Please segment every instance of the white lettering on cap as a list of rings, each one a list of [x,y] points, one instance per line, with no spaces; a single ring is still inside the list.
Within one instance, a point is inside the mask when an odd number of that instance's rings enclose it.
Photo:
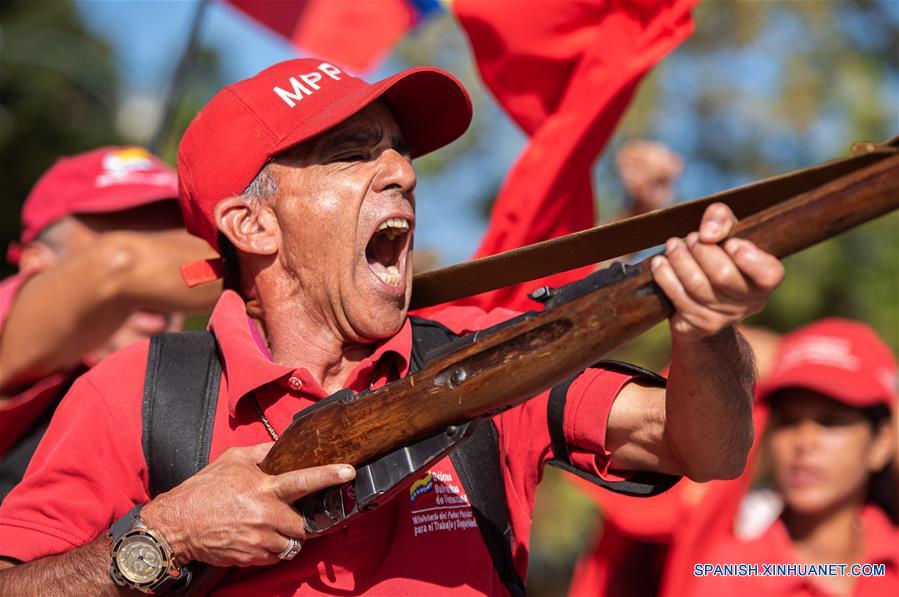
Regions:
[[[340,69],[328,63],[321,63],[318,67],[318,69],[330,77],[335,80],[341,80],[339,75],[343,73]]]
[[[860,370],[860,358],[853,353],[851,341],[845,338],[826,336],[807,336],[789,348],[781,357],[777,369],[782,370],[805,364],[817,364],[855,371]]]
[[[299,75],[298,76],[302,83],[295,77],[290,77],[289,82],[293,91],[288,91],[276,85],[273,90],[289,107],[293,107],[306,96],[310,95],[321,88],[318,83],[323,80],[322,73],[334,80],[341,80],[340,74],[345,74],[338,68],[328,63],[321,63],[318,67],[319,72],[315,71]],[[308,87],[304,86],[304,82]]]
[[[311,95],[312,91],[303,86],[295,77],[291,77],[289,81],[293,89],[292,93],[277,86],[273,88],[273,91],[291,108],[296,105],[294,100],[301,101],[304,95]]]
[[[303,81],[305,83],[314,90],[320,89],[320,86],[316,83],[322,79],[322,75],[317,72],[313,72],[305,74],[299,76]]]

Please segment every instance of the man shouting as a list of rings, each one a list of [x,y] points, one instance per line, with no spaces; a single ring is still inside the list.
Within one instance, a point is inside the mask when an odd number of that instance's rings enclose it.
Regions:
[[[169,491],[152,495],[142,415],[149,344],[139,343],[114,355],[77,382],[61,406],[26,478],[0,508],[0,551],[8,568],[0,572],[0,594],[31,591],[106,594],[129,588],[159,592],[182,586],[201,563],[232,568],[216,586],[223,594],[501,594],[521,586],[499,571],[471,512],[469,494],[450,458],[439,462],[399,497],[328,535],[306,538],[303,519],[290,505],[301,496],[354,478],[354,468],[342,463],[267,477],[256,466],[295,414],[343,387],[361,391],[394,381],[409,372],[419,331],[406,314],[411,291],[416,175],[411,160],[457,139],[471,121],[470,99],[454,77],[432,68],[415,68],[371,85],[319,60],[299,59],[280,63],[223,90],[194,118],[179,148],[180,199],[188,230],[208,241],[223,257],[226,288],[210,320],[222,365],[209,448],[209,466]],[[700,480],[735,477],[742,471],[752,438],[751,407],[752,357],[732,325],[762,307],[784,273],[779,262],[747,241],[728,237],[737,222],[721,204],[709,207],[698,232],[670,241],[654,265],[655,279],[677,308],[671,319],[673,358],[667,389],[660,388],[637,370],[590,368],[565,388],[560,444],[573,465],[591,476],[608,479],[646,470]],[[525,578],[532,505],[544,463],[556,455],[547,414],[548,392],[494,417],[514,577]],[[436,317],[449,333],[460,334],[487,327],[515,314],[450,307]],[[214,278],[220,270],[205,263],[184,268],[193,282]]]

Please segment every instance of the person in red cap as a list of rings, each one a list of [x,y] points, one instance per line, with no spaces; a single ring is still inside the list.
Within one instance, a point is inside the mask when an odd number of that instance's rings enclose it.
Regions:
[[[840,319],[823,319],[783,337],[769,375],[760,382],[759,397],[768,414],[759,457],[771,465],[762,485],[750,486],[751,474],[729,487],[722,483],[675,535],[672,554],[667,564],[662,594],[675,595],[881,596],[899,594],[899,532],[896,527],[896,480],[887,464],[895,457],[895,439],[890,419],[897,401],[896,366],[894,355],[873,330],[864,324]],[[872,489],[884,483],[890,486],[886,496],[874,496]]]
[[[751,418],[752,358],[732,324],[762,307],[784,274],[781,262],[743,239],[729,238],[737,221],[725,205],[710,206],[697,232],[671,241],[653,263],[655,279],[677,309],[670,321],[675,346],[667,390],[633,367],[597,367],[483,423],[495,432],[475,470],[494,460],[496,474],[471,486],[474,470],[457,468],[453,455],[436,463],[392,500],[322,536],[306,536],[306,521],[290,505],[311,493],[352,480],[357,471],[342,463],[268,476],[257,465],[296,414],[344,387],[359,392],[388,384],[421,365],[416,345],[427,333],[453,336],[488,327],[515,315],[503,309],[487,313],[473,307],[447,308],[432,321],[408,319],[416,177],[411,160],[455,140],[469,125],[472,104],[452,75],[420,66],[371,85],[319,59],[297,59],[280,63],[220,91],[193,120],[179,146],[180,198],[187,228],[217,249],[225,262],[195,262],[182,270],[192,284],[224,275],[226,287],[211,318],[210,330],[217,346],[203,372],[209,425],[186,426],[171,420],[173,459],[207,433],[196,460],[210,464],[182,482],[160,483],[157,453],[144,443],[160,430],[147,404],[156,405],[160,343],[141,342],[115,354],[77,381],[60,408],[27,476],[0,507],[0,593],[17,593],[39,585],[44,590],[115,595],[118,585],[155,593],[181,587],[202,563],[236,567],[217,579],[222,594],[524,594],[531,512],[542,466],[553,458],[602,482],[626,476],[629,486],[656,487],[685,475],[698,480],[739,475],[753,437]],[[497,502],[472,508],[489,484],[498,485],[508,526],[496,525]],[[93,418],[69,405],[78,401],[109,415]]]
[[[19,265],[20,273],[0,282],[0,501],[21,479],[28,462],[49,421],[55,406],[77,376],[103,357],[135,341],[179,326],[184,312],[210,309],[217,295],[215,286],[190,291],[180,284],[178,265],[185,256],[207,254],[209,249],[185,232],[176,201],[177,183],[175,172],[140,147],[106,147],[58,160],[39,180],[23,205],[21,243],[10,247],[9,259]]]

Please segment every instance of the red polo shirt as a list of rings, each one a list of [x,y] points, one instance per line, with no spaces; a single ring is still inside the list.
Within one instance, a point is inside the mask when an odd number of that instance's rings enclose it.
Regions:
[[[16,390],[0,403],[0,459],[10,449],[23,434],[27,432],[44,411],[53,404],[72,377],[83,369],[79,366],[76,370],[56,373]],[[31,276],[24,274],[18,274],[0,281],[0,335],[2,335],[4,325],[12,308],[16,295],[21,287]]]
[[[700,576],[695,575],[693,569],[668,570],[672,576],[681,577],[677,594],[687,596],[717,596],[765,595],[775,597],[827,597],[837,594],[826,586],[816,576],[791,574],[781,575],[724,576],[711,574]],[[880,509],[874,506],[865,506],[861,512],[862,524],[865,535],[865,551],[858,564],[883,564],[883,576],[856,576],[854,585],[849,595],[856,597],[877,597],[899,595],[899,533]],[[759,538],[744,541],[737,538],[731,533],[717,537],[706,537],[703,552],[695,555],[693,563],[721,564],[734,563],[757,564],[760,571],[765,572],[761,564],[795,564],[803,561],[797,552],[783,523],[778,518]],[[845,562],[845,576],[852,575],[851,562]]]
[[[65,551],[90,542],[135,504],[148,502],[147,471],[141,444],[141,405],[148,343],[144,340],[109,357],[78,380],[60,406],[45,439],[37,451],[25,479],[0,506],[0,554],[25,561]],[[408,492],[341,531],[308,542],[295,560],[269,567],[241,569],[227,575],[219,594],[431,594],[438,592],[497,594],[504,592],[475,523],[468,500],[448,457],[429,470],[431,490]],[[223,357],[223,371],[211,449],[213,460],[228,447],[256,444],[271,439],[246,395],[254,391],[275,430],[284,431],[295,413],[326,396],[306,369],[278,364],[265,357],[250,332],[244,302],[230,290],[222,295],[210,321]],[[532,506],[544,463],[552,456],[546,418],[548,392],[495,417],[514,539],[514,557],[522,576],[526,574]],[[589,370],[570,386],[563,427],[576,465],[595,473],[604,473],[610,458],[604,446],[607,419],[615,397],[630,377],[605,370]],[[358,364],[346,384],[357,391],[366,388],[376,371],[376,387],[407,373],[411,349],[411,328],[408,320],[397,335],[377,345],[372,355]],[[486,313],[474,307],[451,307],[433,317],[459,334],[483,328],[515,315],[503,309]]]

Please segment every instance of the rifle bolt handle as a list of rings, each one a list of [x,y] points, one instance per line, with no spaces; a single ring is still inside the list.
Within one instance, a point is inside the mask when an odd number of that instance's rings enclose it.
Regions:
[[[459,385],[467,379],[467,372],[463,369],[455,369],[450,376],[451,383],[455,386]]]

